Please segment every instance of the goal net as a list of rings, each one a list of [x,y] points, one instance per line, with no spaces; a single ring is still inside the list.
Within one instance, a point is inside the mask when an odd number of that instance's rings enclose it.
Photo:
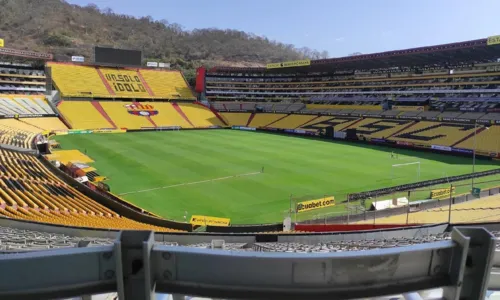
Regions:
[[[411,182],[415,182],[420,180],[421,168],[421,162],[410,162],[408,163],[393,164],[391,167],[391,180],[393,183],[402,184]]]

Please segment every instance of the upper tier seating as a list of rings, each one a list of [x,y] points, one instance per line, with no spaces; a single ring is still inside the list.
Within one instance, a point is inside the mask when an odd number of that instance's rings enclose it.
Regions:
[[[34,156],[0,149],[0,216],[54,224],[85,227],[117,229],[135,229],[165,231],[176,231],[171,229],[145,224],[129,219],[120,216],[111,210],[94,201],[60,180],[54,175]]]
[[[166,71],[146,70],[148,69],[139,71],[143,77],[149,85],[155,95],[155,96],[162,95],[167,95],[169,96],[164,98],[182,99],[195,99],[181,72],[175,71]]]
[[[180,71],[161,71],[142,69],[136,69],[112,68],[55,63],[48,63],[52,71],[52,78],[56,86],[64,97],[78,97],[125,98],[131,98],[138,99],[142,98],[175,99],[194,100],[195,98]]]
[[[43,96],[16,95],[0,95],[0,116],[5,115],[18,115],[22,117],[36,115],[55,115],[55,113],[44,98]]]
[[[20,94],[43,95],[46,90],[46,85],[44,71],[37,69],[32,69],[28,67],[14,64],[2,64],[0,66],[0,94]]]
[[[238,100],[242,99],[253,101],[291,101],[303,100],[336,102],[351,96],[368,98],[363,100],[383,101],[385,97],[403,96],[408,99],[417,99],[421,96],[429,98],[435,95],[439,96],[455,94],[472,94],[478,97],[489,97],[500,92],[500,73],[497,68],[486,68],[479,67],[471,69],[467,66],[463,70],[458,67],[454,70],[454,74],[449,74],[449,66],[442,65],[442,72],[435,71],[424,73],[408,68],[398,72],[391,68],[380,70],[375,74],[370,71],[365,73],[358,70],[350,74],[343,75],[333,74],[313,74],[296,76],[285,74],[270,74],[263,72],[248,70],[242,70],[238,72],[222,71],[213,73],[209,72],[206,77],[206,87],[205,91],[208,99],[213,100]],[[470,104],[475,108],[482,104]]]

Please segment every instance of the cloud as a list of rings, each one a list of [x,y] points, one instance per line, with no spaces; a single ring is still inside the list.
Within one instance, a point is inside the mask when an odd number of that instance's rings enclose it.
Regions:
[[[341,42],[345,40],[345,38],[343,37],[337,37],[339,38],[335,38],[336,43],[337,42]]]

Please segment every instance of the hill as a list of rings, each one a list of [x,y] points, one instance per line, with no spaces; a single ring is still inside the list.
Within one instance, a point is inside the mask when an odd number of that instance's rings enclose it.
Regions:
[[[155,59],[171,63],[174,68],[192,70],[201,64],[210,65],[226,63],[238,66],[256,66],[266,62],[286,61],[307,58],[319,58],[328,56],[327,51],[320,52],[305,48],[297,49],[292,45],[281,43],[262,37],[236,30],[198,29],[191,31],[182,30],[181,25],[162,20],[158,21],[148,17],[136,18],[126,15],[115,14],[110,8],[101,10],[94,4],[83,7],[69,4],[62,0],[0,0],[0,37],[5,38],[7,47],[52,52],[57,59],[67,59],[73,55],[91,56],[93,45],[102,45],[136,49],[142,49],[146,59]]]

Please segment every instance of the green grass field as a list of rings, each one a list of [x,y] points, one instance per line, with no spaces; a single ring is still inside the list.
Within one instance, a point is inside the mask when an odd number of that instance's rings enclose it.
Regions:
[[[196,214],[230,218],[233,224],[281,222],[290,204],[290,199],[311,200],[327,195],[334,195],[339,205],[324,211],[331,212],[346,210],[341,203],[347,194],[418,181],[467,173],[471,173],[471,159],[444,155],[341,142],[334,142],[263,133],[226,130],[201,130],[195,131],[143,132],[138,133],[71,135],[55,137],[64,150],[77,149],[88,154],[93,160],[98,173],[107,177],[112,192],[119,195],[124,193],[123,198],[145,209],[170,219],[183,220],[185,210],[189,215]],[[494,162],[478,160],[475,171],[482,171],[499,167]],[[421,172],[417,179],[417,164],[394,169],[391,165],[410,163],[420,161]],[[318,211],[301,213],[301,219],[313,217]],[[391,159],[391,151],[398,153],[399,159]],[[160,187],[168,187],[149,191],[136,192]],[[254,173],[248,176],[230,177],[248,173]],[[262,166],[265,172],[260,173]]]

